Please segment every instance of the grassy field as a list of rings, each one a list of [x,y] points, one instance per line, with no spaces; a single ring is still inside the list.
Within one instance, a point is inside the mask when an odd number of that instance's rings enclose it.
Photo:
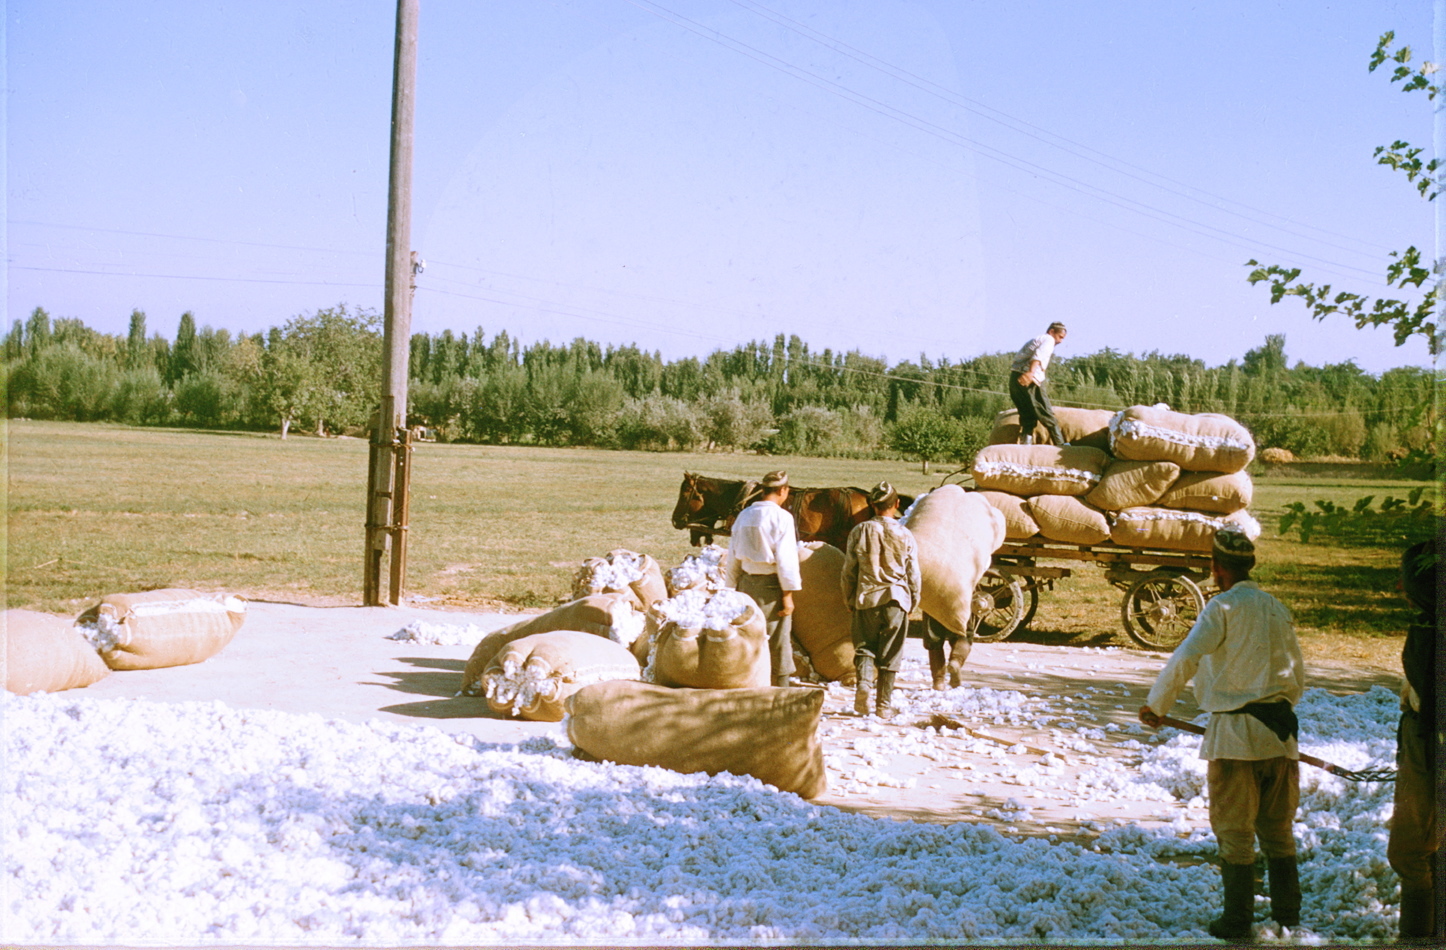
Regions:
[[[100,594],[172,586],[228,590],[256,598],[332,604],[360,604],[367,446],[364,441],[129,427],[11,420],[6,441],[8,475],[7,606],[74,614]],[[546,606],[566,597],[579,560],[620,547],[652,554],[666,569],[693,550],[669,520],[684,469],[731,477],[757,476],[772,468],[786,468],[797,485],[870,485],[884,477],[905,493],[922,493],[940,481],[903,462],[431,444],[422,444],[415,455],[407,594],[457,607]],[[1321,498],[1347,503],[1364,494],[1403,494],[1419,482],[1259,479],[1253,511],[1265,527],[1258,578],[1292,607],[1301,633],[1321,649],[1384,663],[1395,653],[1409,616],[1395,590],[1396,550],[1305,545],[1279,537],[1275,524],[1288,502]],[[1092,645],[1123,644],[1119,595],[1098,569],[1076,564],[1079,572],[1045,595],[1027,640]]]

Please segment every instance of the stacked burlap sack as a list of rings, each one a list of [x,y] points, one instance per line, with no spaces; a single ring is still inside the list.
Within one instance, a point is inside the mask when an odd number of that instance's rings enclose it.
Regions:
[[[1017,445],[1007,440],[1011,430],[1018,435],[1017,413],[999,414],[992,443],[977,454],[972,471],[980,495],[1004,515],[1008,540],[1022,540],[1037,536],[1062,543],[1091,545],[1109,542],[1130,547],[1209,552],[1215,531],[1229,522],[1254,539],[1261,526],[1248,512],[1254,487],[1245,469],[1256,453],[1253,438],[1244,426],[1223,414],[1184,414],[1161,407],[1135,406],[1113,414],[1098,410],[1056,409],[1062,432],[1072,445]],[[1104,447],[1099,444],[1102,431],[1107,437]],[[1101,412],[1109,418],[1100,426]]]
[[[660,567],[651,556],[617,548],[603,557],[586,558],[574,577],[573,598],[580,598],[592,594],[624,593],[632,596],[639,607],[645,610],[669,596]]]

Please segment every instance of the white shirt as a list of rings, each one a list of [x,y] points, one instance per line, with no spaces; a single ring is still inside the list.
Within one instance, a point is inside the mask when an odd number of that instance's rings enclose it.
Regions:
[[[797,591],[802,589],[794,518],[773,500],[760,500],[750,505],[739,514],[732,526],[729,545],[728,575],[730,584],[735,587],[740,573],[778,575],[782,591]]]
[[[1229,712],[1256,701],[1288,700],[1294,707],[1304,691],[1304,664],[1289,611],[1278,600],[1247,579],[1209,601],[1184,641],[1177,647],[1151,689],[1146,705],[1159,715],[1166,715],[1192,676],[1198,707],[1213,714]],[[1298,759],[1297,741],[1292,737],[1282,742],[1270,729],[1250,714],[1212,715],[1201,747],[1200,758],[1255,760],[1284,756]]]
[[[1041,367],[1035,377],[1036,384],[1044,382],[1047,369],[1056,345],[1055,338],[1047,332],[1032,339],[1021,348],[1011,366],[1012,372],[1029,372],[1032,362],[1038,361]]]

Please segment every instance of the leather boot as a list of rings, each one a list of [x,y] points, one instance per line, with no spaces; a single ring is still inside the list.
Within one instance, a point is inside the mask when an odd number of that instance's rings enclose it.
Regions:
[[[875,666],[873,658],[868,656],[861,656],[856,658],[856,669],[857,673],[854,709],[858,716],[867,716],[870,711],[870,693],[875,685]]]
[[[1398,928],[1398,943],[1407,944],[1427,945],[1432,943],[1435,911],[1434,893],[1430,888],[1401,888],[1400,916]]]
[[[960,636],[952,642],[949,659],[947,665],[948,680],[951,687],[958,687],[962,685],[962,669],[972,649],[972,639],[967,634]]]
[[[927,646],[930,671],[932,680],[932,689],[937,690],[943,690],[947,688],[945,646],[943,642]]]
[[[1254,864],[1221,863],[1221,874],[1224,893],[1222,914],[1208,925],[1207,929],[1211,935],[1223,940],[1248,941],[1252,935],[1254,891]]]
[[[891,704],[896,672],[881,668],[878,672],[878,684],[876,702],[876,714],[882,718],[889,718],[896,714],[897,710]]]
[[[1271,903],[1271,917],[1285,927],[1298,927],[1300,918],[1301,895],[1296,856],[1280,858],[1270,858],[1267,865],[1268,881]]]

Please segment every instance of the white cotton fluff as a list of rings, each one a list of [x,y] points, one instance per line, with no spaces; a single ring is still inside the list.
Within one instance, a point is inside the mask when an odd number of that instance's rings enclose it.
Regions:
[[[108,614],[99,614],[93,623],[89,622],[76,623],[75,628],[98,653],[105,653],[130,644],[131,632],[129,626],[118,621]]]
[[[699,628],[718,631],[727,630],[733,622],[754,606],[754,601],[748,595],[730,588],[715,591],[701,589],[690,589],[682,591],[673,598],[658,603],[655,609],[663,621],[687,628]]]
[[[463,625],[433,623],[418,619],[411,622],[385,639],[439,645],[476,645],[488,632],[472,624]]]
[[[680,565],[670,570],[669,577],[672,588],[676,591],[698,588],[717,590],[726,583],[723,566],[728,550],[720,545],[710,544],[702,548],[698,553],[684,558]]]

